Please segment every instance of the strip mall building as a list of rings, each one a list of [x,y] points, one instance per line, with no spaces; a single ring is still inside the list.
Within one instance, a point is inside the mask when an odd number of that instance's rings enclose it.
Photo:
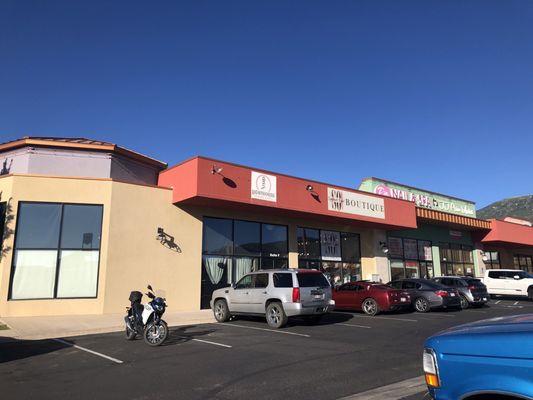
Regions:
[[[261,268],[319,268],[326,274],[333,284],[362,279],[386,282],[398,277],[430,277],[446,274],[479,276],[488,268],[520,268],[533,272],[533,227],[502,221],[476,219],[475,203],[374,178],[364,179],[357,190],[197,156],[170,168],[162,162],[110,143],[82,139],[24,138],[0,145],[0,209],[2,240],[0,264],[0,316],[11,316],[119,313],[124,309],[130,290],[144,288],[148,283],[164,291],[171,311],[190,311],[206,308],[212,291],[235,282],[246,273]]]

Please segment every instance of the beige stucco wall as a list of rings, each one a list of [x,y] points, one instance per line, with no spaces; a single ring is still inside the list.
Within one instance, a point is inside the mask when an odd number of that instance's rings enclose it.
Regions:
[[[100,262],[99,289],[105,281],[107,260],[108,236],[112,182],[104,180],[92,180],[70,179],[14,175],[12,176],[0,177],[0,185],[11,185],[9,196],[11,208],[8,214],[8,229],[14,230],[19,201],[30,201],[84,203],[103,204],[103,219]],[[3,247],[9,250],[4,255],[0,264],[1,270],[0,277],[0,316],[9,316],[50,315],[75,314],[90,314],[101,313],[103,305],[103,296],[99,295],[96,299],[11,300],[7,301],[14,244],[14,233],[4,239]]]
[[[363,279],[370,279],[372,274],[379,273],[384,282],[388,279],[388,266],[379,252],[379,242],[385,235],[384,231],[358,227],[353,225],[277,215],[231,209],[189,206],[179,207],[171,204],[171,190],[162,188],[122,183],[110,180],[61,178],[17,175],[0,177],[0,189],[3,201],[10,198],[11,209],[8,216],[8,228],[14,231],[18,201],[31,201],[102,204],[104,209],[97,299],[7,300],[13,251],[14,234],[7,235],[4,241],[5,254],[0,261],[0,316],[14,316],[121,313],[128,304],[128,297],[131,290],[144,290],[148,283],[165,294],[170,311],[198,310],[200,306],[202,233],[202,217],[207,216],[241,219],[289,225],[289,267],[298,267],[298,255],[296,231],[297,226],[353,232],[361,234],[362,269]],[[162,227],[167,234],[174,237],[175,246],[162,245],[157,239],[157,227]]]

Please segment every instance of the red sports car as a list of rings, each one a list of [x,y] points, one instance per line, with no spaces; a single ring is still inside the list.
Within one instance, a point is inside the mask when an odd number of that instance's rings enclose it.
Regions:
[[[333,297],[336,309],[342,309],[361,310],[369,315],[375,315],[380,312],[387,311],[395,311],[404,308],[409,308],[411,305],[411,299],[408,293],[398,289],[393,289],[390,287],[382,284],[369,282],[350,282],[336,287],[333,292]]]

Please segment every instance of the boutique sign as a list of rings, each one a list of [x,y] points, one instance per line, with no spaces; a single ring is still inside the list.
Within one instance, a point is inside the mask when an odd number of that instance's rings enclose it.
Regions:
[[[375,197],[353,192],[328,187],[328,210],[343,213],[359,215],[382,219],[385,219],[385,209],[384,200],[381,198]]]
[[[363,180],[359,189],[365,191],[389,197],[410,201],[416,204],[416,206],[459,215],[471,217],[475,217],[476,215],[474,203],[419,190],[385,181],[378,180],[373,178]]]

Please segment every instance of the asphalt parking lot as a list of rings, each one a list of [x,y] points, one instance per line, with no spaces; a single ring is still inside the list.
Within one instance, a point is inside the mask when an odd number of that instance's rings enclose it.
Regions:
[[[439,311],[426,314],[409,313],[381,314],[372,318],[356,312],[336,312],[329,315],[318,325],[310,325],[298,320],[291,321],[285,329],[271,330],[262,319],[237,319],[224,324],[209,324],[172,328],[169,340],[161,347],[151,348],[141,340],[127,342],[122,333],[103,334],[51,340],[21,341],[0,338],[0,393],[4,398],[37,399],[77,398],[82,399],[270,399],[338,399],[416,377],[421,375],[421,353],[424,340],[429,336],[448,327],[482,319],[515,314],[533,313],[533,303],[523,300],[495,299],[485,308],[460,311]],[[423,399],[425,393],[421,392],[404,399]]]

